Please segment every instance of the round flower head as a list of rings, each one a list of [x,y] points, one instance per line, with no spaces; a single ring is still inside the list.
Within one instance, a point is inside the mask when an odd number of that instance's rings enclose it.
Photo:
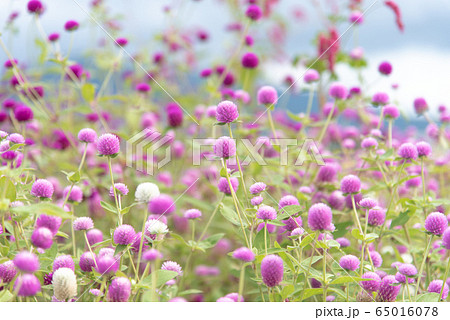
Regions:
[[[371,261],[372,260],[374,267],[379,268],[377,267],[381,267],[383,260],[381,256],[378,252],[374,251],[370,251],[369,253]]]
[[[162,259],[163,257],[163,256],[158,250],[151,248],[153,249],[145,250],[147,251],[143,252],[142,257],[143,261],[149,262],[150,261],[154,261],[158,259]]]
[[[12,261],[7,261],[1,264],[0,265],[0,282],[4,283],[8,283],[12,281],[16,275],[17,273],[17,271],[14,265],[14,262]]]
[[[260,205],[263,201],[264,200],[262,196],[255,196],[257,197],[253,197],[251,200],[251,202],[252,206],[256,206]]]
[[[348,240],[348,239],[344,237],[339,237],[341,238],[337,238],[336,240],[340,245],[341,248],[349,247],[351,244],[350,240]]]
[[[11,133],[7,138],[7,140],[15,144],[21,144],[25,143],[25,138],[21,135],[17,133]]]
[[[89,143],[93,143],[95,142],[97,138],[97,134],[93,129],[89,128],[83,128],[85,129],[81,129],[78,134],[78,139],[82,142]]]
[[[386,93],[382,92],[377,92],[379,93],[375,93],[372,98],[372,104],[376,106],[385,105],[388,103],[389,103],[389,97]]]
[[[220,123],[231,123],[235,121],[239,116],[238,108],[237,105],[230,101],[226,100],[221,102],[217,105],[216,112],[216,120]]]
[[[237,293],[230,293],[226,295],[225,298],[229,298],[233,300],[235,302],[244,302],[244,298]]]
[[[262,16],[262,12],[261,8],[257,5],[253,4],[251,4],[247,9],[245,13],[247,17],[254,21],[259,20]]]
[[[98,229],[92,229],[88,231],[86,233],[89,244],[92,246],[103,241],[103,232]]]
[[[119,195],[123,195],[121,196],[127,195],[129,191],[127,186],[125,184],[121,183],[115,183],[114,186],[116,190],[116,194]],[[113,187],[110,187],[109,194],[112,197],[114,197],[114,191]]]
[[[281,209],[285,207],[286,206],[295,205],[299,205],[297,198],[291,195],[287,195],[283,197],[282,197],[279,202],[279,209]]]
[[[15,267],[19,270],[23,272],[30,273],[32,273],[38,270],[40,265],[38,257],[34,254],[27,251],[23,251],[19,253],[18,253],[13,260]]]
[[[363,199],[358,202],[360,203],[358,203],[361,208],[367,209],[371,209],[377,206],[378,205],[377,201],[371,198],[363,198]]]
[[[107,298],[109,302],[127,302],[130,296],[131,292],[131,283],[127,278],[123,277],[117,277],[119,278],[114,278],[111,283],[108,290]]]
[[[218,187],[219,191],[229,195],[231,194],[231,192],[227,179],[223,177],[221,177],[218,182]],[[230,177],[230,182],[235,193],[237,190],[239,185],[239,181],[237,178],[233,177],[231,179]]]
[[[417,114],[420,115],[427,111],[428,109],[428,105],[425,99],[423,98],[416,98],[414,101],[414,108]]]
[[[53,272],[54,272],[60,268],[68,268],[74,271],[75,271],[75,267],[74,262],[71,256],[69,255],[62,255],[55,258],[53,265]]]
[[[115,135],[108,133],[102,135],[98,138],[97,145],[97,149],[100,155],[107,156],[115,155],[115,154],[119,153],[120,149],[120,142],[119,138]]]
[[[161,267],[162,270],[167,270],[177,272],[180,277],[181,275],[182,277],[183,273],[181,266],[177,263],[173,261],[167,261],[163,263]]]
[[[386,105],[382,108],[383,116],[387,119],[397,119],[400,115],[400,113],[397,107],[397,106],[390,104]]]
[[[278,94],[275,88],[274,88],[270,86],[263,86],[258,90],[257,94],[257,98],[258,104],[266,105],[266,106],[275,104],[277,102],[278,98]]]
[[[384,223],[386,216],[386,210],[378,207],[376,207],[374,208],[369,210],[368,213],[368,224],[374,226],[382,226]]]
[[[70,191],[70,195],[68,197],[68,201],[80,203],[83,199],[83,193],[81,189],[77,186],[71,186],[73,187],[67,186],[63,191],[63,195],[64,199],[66,198]]]
[[[70,20],[65,23],[64,27],[66,31],[74,31],[78,29],[79,25],[78,21]]]
[[[42,14],[44,10],[44,7],[40,0],[30,0],[27,5],[27,8],[30,13]]]
[[[443,281],[441,280],[435,280],[431,281],[428,287],[427,291],[431,293],[431,292],[440,293],[442,289]],[[445,282],[444,284],[444,288],[443,290],[441,299],[445,301],[448,295],[449,291],[449,287]]]
[[[398,282],[393,275],[388,275],[381,279],[380,286],[377,297],[377,301],[386,302],[393,302],[396,300],[397,296],[400,292],[401,286],[395,286],[391,285],[394,284],[398,283]]]
[[[426,231],[435,235],[442,235],[447,228],[448,226],[448,221],[445,215],[440,212],[431,212],[427,217],[425,221],[425,227]]]
[[[308,212],[308,225],[312,231],[320,230],[330,230],[332,227],[332,212],[330,208],[325,204],[321,203],[318,203],[311,206]]]
[[[417,273],[418,272],[416,267],[414,265],[410,264],[408,264],[404,263],[398,267],[398,271],[403,275],[408,277],[413,276],[415,276]]]
[[[257,182],[250,186],[249,190],[251,194],[258,194],[266,190],[266,184],[262,182]]]
[[[336,165],[332,164],[324,164],[326,165],[320,167],[317,176],[317,181],[320,182],[333,182],[335,179],[337,174],[338,168]]]
[[[258,219],[265,220],[273,220],[277,218],[277,213],[275,209],[271,207],[266,205],[262,205],[257,211],[256,216]]]
[[[341,181],[341,191],[345,194],[355,194],[360,192],[361,188],[361,184],[360,180],[357,176],[353,175],[346,175]]]
[[[255,258],[255,256],[251,249],[250,249],[246,247],[242,247],[237,249],[233,252],[233,258],[246,262],[250,262],[254,260]]]
[[[448,250],[450,250],[450,228],[447,228],[444,232],[442,236],[442,245]]]
[[[51,230],[45,227],[39,227],[35,229],[34,230],[31,237],[31,241],[35,247],[37,247],[43,249],[47,249],[51,247],[53,243],[53,234]]]
[[[234,140],[226,136],[217,139],[213,147],[214,152],[217,157],[223,158],[227,159],[236,155],[236,145]]]
[[[364,20],[364,17],[362,12],[358,11],[355,10],[350,13],[349,21],[352,23],[358,24],[362,24]]]
[[[77,284],[76,277],[73,270],[66,268],[61,268],[56,271],[53,274],[52,282],[54,291],[54,295],[57,299],[61,301],[65,301],[76,296],[77,292]]]
[[[24,274],[18,276],[14,283],[14,291],[17,291],[17,295],[23,297],[33,296],[37,294],[37,293],[41,291],[41,285],[39,280],[35,275],[31,274]]]
[[[36,225],[35,223],[36,228],[40,228],[43,227],[47,228],[51,231],[53,236],[57,233],[60,227],[62,222],[62,218],[55,216],[53,216],[41,214],[36,220]]]
[[[179,127],[182,125],[183,121],[183,111],[179,105],[175,103],[169,103],[166,108],[168,123],[170,127],[175,127],[173,128]]]
[[[111,255],[105,255],[101,256],[99,255],[96,259],[96,261],[97,267],[94,269],[102,275],[107,274],[112,274],[116,273],[119,267],[119,264],[118,259]]]
[[[34,116],[32,109],[25,105],[18,105],[14,110],[14,116],[18,122],[24,122],[32,120]]]
[[[169,231],[166,224],[159,220],[155,220],[153,219],[146,222],[145,227],[145,234],[154,240],[156,239],[156,235],[163,235],[167,233]]]
[[[282,221],[284,225],[284,229],[288,231],[292,231],[297,228],[302,227],[302,219],[299,215],[299,217],[289,217],[289,218]]]
[[[320,75],[317,71],[313,69],[310,69],[306,71],[304,76],[304,80],[306,83],[310,83],[318,81],[320,79]]]
[[[82,217],[75,219],[73,223],[73,227],[75,231],[80,231],[92,229],[94,226],[93,220],[89,217]]]
[[[160,195],[160,192],[158,187],[155,183],[145,182],[147,183],[142,183],[137,186],[135,193],[135,198],[136,202],[149,202]]]
[[[185,210],[184,216],[185,218],[190,219],[196,219],[201,217],[202,215],[201,211],[197,209],[190,209],[186,211]]]
[[[431,145],[426,142],[422,141],[415,144],[416,147],[418,152],[418,156],[421,157],[429,157],[431,154],[432,150]]]
[[[54,190],[54,188],[51,182],[45,179],[37,179],[33,184],[31,190],[31,195],[41,198],[51,198],[53,194]]]
[[[379,64],[378,70],[381,74],[385,75],[389,75],[392,71],[392,66],[389,62],[385,61]]]
[[[361,143],[361,147],[365,149],[372,149],[370,148],[376,149],[378,147],[378,143],[376,139],[371,137],[370,137],[363,139]]]
[[[161,194],[150,201],[148,207],[150,213],[160,215],[165,214],[169,214],[175,211],[176,207],[174,202],[171,196],[165,194]]]
[[[275,255],[266,255],[261,262],[261,276],[263,281],[266,286],[271,287],[277,286],[283,279],[284,269],[282,260],[279,256]]]
[[[134,228],[132,226],[125,224],[119,226],[115,229],[113,237],[114,241],[115,244],[120,245],[129,245],[133,243],[136,235]]]
[[[339,266],[344,269],[347,270],[354,271],[358,269],[360,264],[360,262],[358,258],[356,256],[352,255],[345,255],[341,257],[339,261]]]
[[[401,158],[406,159],[413,159],[413,160],[417,159],[418,155],[418,151],[415,145],[411,143],[405,143],[401,145],[398,150],[398,154]]]
[[[91,252],[87,251],[88,252],[84,252],[80,257],[79,262],[80,269],[85,272],[91,272],[95,266],[95,262],[96,256],[95,254],[91,254]]]
[[[253,69],[257,67],[259,63],[259,60],[257,55],[251,52],[248,52],[244,54],[241,61],[242,65],[244,68]]]
[[[150,91],[151,91],[151,86],[144,82],[140,82],[142,83],[138,83],[135,88],[137,92],[138,91],[144,93],[146,93]]]
[[[334,98],[336,99],[340,99],[342,100],[346,98],[348,94],[348,92],[347,88],[343,85],[339,83],[334,83],[330,85],[329,91],[329,95]]]
[[[373,272],[367,272],[363,274],[362,278],[365,279],[372,279],[368,281],[361,281],[360,284],[363,289],[368,292],[374,292],[378,291],[380,287],[381,279],[379,275],[377,273]]]
[[[227,297],[221,297],[217,299],[216,302],[236,302],[232,299]]]

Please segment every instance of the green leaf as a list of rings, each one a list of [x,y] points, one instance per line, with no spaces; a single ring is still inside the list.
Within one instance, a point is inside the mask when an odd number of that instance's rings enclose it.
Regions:
[[[10,179],[5,176],[4,176],[0,178],[0,191],[1,199],[9,199],[10,203],[16,200],[16,191],[15,187],[13,183]]]
[[[224,233],[220,233],[211,236],[204,240],[199,242],[198,245],[200,248],[204,249],[208,249],[214,247],[217,243],[224,235]]]
[[[126,250],[127,246],[128,245],[117,245],[114,253],[114,256],[118,254],[119,254],[125,250]]]
[[[39,202],[41,203],[25,206],[12,208],[11,211],[19,215],[34,214],[43,214],[61,217],[63,219],[71,219],[74,217],[60,207],[52,203],[46,202]]]
[[[90,102],[94,100],[95,96],[95,89],[94,85],[89,83],[85,83],[82,88],[81,91],[83,98],[88,102]]]
[[[396,218],[392,220],[391,224],[390,229],[392,229],[397,226],[403,225],[410,219],[410,215],[408,214],[410,211],[411,210],[407,210],[405,211],[400,213]]]
[[[10,301],[13,297],[13,295],[10,291],[6,290],[2,290],[1,292],[0,290],[0,302],[6,302]]]
[[[417,302],[438,302],[438,301],[440,294],[440,293],[433,292],[431,293],[426,293],[418,296]]]
[[[341,284],[358,282],[363,281],[367,281],[372,279],[366,279],[358,277],[346,276],[341,276],[331,281],[330,285],[334,285]]]
[[[194,294],[202,293],[203,292],[202,290],[194,289],[190,289],[188,290],[183,291],[179,293],[178,292],[178,296],[180,296]]]
[[[335,226],[336,229],[335,230],[333,233],[334,238],[336,239],[340,237],[342,237],[348,232],[347,227],[353,225],[353,221],[345,221],[347,222],[336,223]]]
[[[156,270],[156,278],[157,278],[156,282],[156,286],[157,288],[163,285],[168,281],[171,280],[177,276],[178,274],[177,272],[168,270],[164,270],[158,269],[160,270]],[[152,283],[152,274],[149,275],[143,279],[141,281],[139,284],[140,286],[150,288]]]
[[[226,178],[227,176],[227,169],[225,168],[221,168],[220,172],[220,176]]]
[[[379,235],[375,233],[369,233],[371,234],[367,234],[365,237],[365,241],[368,243],[372,242],[379,237]]]
[[[258,251],[263,250],[264,250],[265,246],[264,241],[264,229],[263,227],[256,235],[253,244],[254,247],[258,249]]]
[[[190,246],[184,239],[182,236],[175,233],[170,233],[171,237],[181,242],[187,246]]]
[[[282,300],[284,300],[290,296],[294,291],[295,289],[294,285],[291,284],[286,286],[282,288],[281,294]]]
[[[364,235],[360,233],[359,229],[356,229],[356,228],[351,231],[352,236],[357,239],[363,241],[364,239]]]
[[[240,226],[240,223],[238,215],[234,210],[222,204],[221,204],[219,208],[220,211],[224,218],[231,222],[232,223],[238,226]],[[243,222],[244,227],[248,226],[247,225],[245,221],[243,221]]]
[[[320,288],[312,288],[310,289],[305,289],[304,292],[303,296],[303,300],[307,299],[312,296],[320,294],[322,294],[324,289]]]
[[[309,234],[303,238],[300,244],[301,247],[304,248],[310,244],[314,239],[315,238],[315,234]]]
[[[80,181],[81,175],[80,177],[80,172],[78,171],[74,172],[72,172],[67,175],[67,180],[68,178],[69,182],[76,183]]]
[[[102,201],[100,203],[103,208],[108,211],[112,213],[117,213],[117,208],[106,202]]]

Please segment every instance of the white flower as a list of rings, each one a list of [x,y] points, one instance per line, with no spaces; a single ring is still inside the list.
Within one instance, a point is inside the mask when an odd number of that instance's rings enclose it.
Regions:
[[[167,225],[164,223],[158,220],[150,220],[146,223],[148,224],[147,231],[151,234],[164,234],[168,232],[169,231]]]
[[[77,295],[77,284],[76,277],[74,273],[71,269],[67,268],[60,268],[54,272],[52,280],[53,285],[54,289],[54,295],[57,299],[61,301],[65,301]]]
[[[145,182],[147,183],[142,183],[137,186],[135,193],[135,198],[136,202],[148,202],[160,195],[160,192],[158,187],[155,183]]]

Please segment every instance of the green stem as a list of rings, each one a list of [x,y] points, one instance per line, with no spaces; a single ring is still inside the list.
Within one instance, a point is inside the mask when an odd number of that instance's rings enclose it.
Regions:
[[[333,105],[333,106],[329,114],[328,115],[327,119],[317,140],[317,146],[318,144],[319,146],[322,141],[326,132],[332,117],[337,103],[334,100]]]
[[[431,235],[427,244],[426,248],[424,252],[423,260],[420,267],[418,274],[416,289],[415,295],[415,299],[417,302],[417,297],[420,285],[421,280],[423,276],[423,271],[428,255],[433,237],[433,235]]]
[[[327,251],[326,253],[326,248],[324,248],[322,249],[323,253],[323,302],[326,302],[327,293],[327,289],[326,272],[326,257]]]
[[[122,224],[122,220],[121,211],[118,199],[117,192],[115,186],[112,168],[111,161],[111,157],[109,156],[107,157],[108,161],[108,166],[111,179],[111,183],[113,190],[115,202],[116,207],[119,220],[118,223],[120,225]]]
[[[245,264],[243,264],[241,268],[239,283],[238,300],[238,302],[240,302],[242,297],[243,297],[244,282],[245,278]]]
[[[450,258],[448,258],[448,261],[446,269],[444,274],[443,283],[438,300],[438,302],[443,301],[445,301],[441,298],[443,297],[443,292],[446,282],[450,267]]]
[[[143,245],[145,240],[144,234],[145,232],[145,226],[147,221],[148,209],[148,205],[146,205],[146,211],[145,209],[144,219],[142,227],[141,236],[138,254],[137,266],[137,270],[139,270],[142,254]],[[135,281],[138,282],[139,280],[138,272],[136,272],[135,277]]]
[[[94,253],[93,252],[87,237],[87,233],[85,229],[84,231],[84,235],[86,243],[91,254],[94,261],[95,266],[97,269],[97,265]]]
[[[317,243],[316,241],[318,234],[318,232],[316,231],[314,236],[313,243],[312,251],[310,257],[309,265],[307,271],[305,275],[305,280],[304,285],[299,301],[303,301],[303,296],[308,284],[308,278],[310,273],[311,265],[312,267],[312,262]]]
[[[240,163],[239,158],[237,152],[236,152],[235,156],[238,167],[239,173],[240,173],[240,177],[245,195],[246,197],[248,207],[250,207],[250,204],[246,186],[243,174]],[[231,140],[232,138],[233,140],[233,136],[230,123],[228,123],[228,127]]]
[[[357,224],[359,230],[362,235],[363,233],[363,232],[359,219],[358,214],[356,210],[356,207],[354,195],[353,193],[351,196],[353,210]]]
[[[266,257],[268,255],[267,242],[267,232],[268,234],[267,225],[267,221],[264,221],[264,237],[265,249],[265,253]]]

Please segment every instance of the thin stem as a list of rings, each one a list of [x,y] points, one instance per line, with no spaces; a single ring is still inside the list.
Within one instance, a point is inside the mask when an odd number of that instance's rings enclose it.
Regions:
[[[238,300],[238,302],[241,302],[241,299],[243,296],[244,283],[245,277],[245,264],[243,264],[241,268],[239,283]]]
[[[224,196],[223,195],[221,199],[215,208],[203,231],[198,240],[199,241],[203,240],[202,239],[205,235],[207,231],[218,210],[219,206],[222,201]]]
[[[423,276],[423,271],[428,255],[433,237],[433,235],[431,235],[427,244],[426,249],[425,249],[423,258],[418,274],[417,284],[416,286],[415,299],[417,302],[417,297],[420,285],[421,280]]]
[[[240,177],[244,191],[246,198],[248,207],[250,204],[246,186],[243,174],[240,163],[239,158],[237,152],[236,152],[235,156],[238,167],[239,173],[240,173]],[[232,138],[233,140],[233,136],[230,123],[228,123],[228,127],[231,140]]]
[[[144,219],[142,227],[140,243],[139,248],[137,264],[137,269],[139,270],[140,263],[141,261],[143,245],[145,240],[144,234],[145,232],[145,227],[147,220],[148,211],[148,207],[146,204],[146,211],[145,209]],[[139,281],[138,272],[135,275],[135,280],[136,282]]]
[[[94,253],[93,252],[90,244],[87,237],[87,233],[85,229],[84,231],[84,235],[86,243],[94,261],[95,266],[97,269],[97,265]]]
[[[323,253],[323,302],[326,302],[327,291],[326,274],[326,257],[327,253],[325,248],[322,249]]]
[[[274,137],[276,144],[280,144],[278,142],[278,140],[275,128],[272,117],[271,111],[269,108],[267,111],[268,115],[268,119],[270,127],[271,127],[272,133]]]
[[[268,255],[267,242],[267,232],[268,234],[267,225],[267,221],[264,221],[264,237],[265,249],[265,253],[266,257]]]
[[[317,145],[321,145],[320,144],[322,141],[327,130],[329,124],[333,115],[336,105],[337,104],[335,100],[333,103],[333,106],[329,114],[328,115],[327,119],[319,136],[317,140]]]
[[[308,283],[308,278],[310,273],[311,265],[312,267],[312,262],[317,243],[316,241],[317,235],[318,237],[318,232],[315,232],[313,242],[312,252],[311,252],[309,264],[307,271],[305,275],[305,280],[304,285],[299,301],[303,301],[303,299],[304,293]]]
[[[111,179],[111,183],[113,190],[116,208],[117,210],[119,220],[118,222],[120,226],[122,223],[121,211],[118,199],[117,192],[115,186],[112,168],[111,161],[111,157],[109,156],[107,157],[108,161],[108,166]]]
[[[450,258],[448,258],[448,261],[446,269],[444,274],[443,281],[443,285],[442,285],[438,300],[438,302],[443,301],[444,301],[443,296],[443,292],[446,282],[450,267]]]
[[[362,235],[363,233],[363,232],[359,219],[358,214],[356,210],[356,206],[354,196],[354,194],[352,194],[351,197],[353,210],[357,224],[359,230]]]
[[[156,302],[156,283],[157,279],[156,268],[156,263],[153,263],[152,266],[151,281],[152,279],[151,288],[151,302]]]

